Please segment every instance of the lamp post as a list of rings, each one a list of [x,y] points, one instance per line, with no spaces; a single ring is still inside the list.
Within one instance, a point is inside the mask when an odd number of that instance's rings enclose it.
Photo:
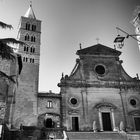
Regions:
[[[115,39],[114,42],[114,49],[118,48],[121,49],[124,45],[124,41],[125,39],[130,37],[137,41],[138,42],[140,42],[140,41],[135,37],[140,36],[139,34],[130,34],[118,27],[116,27],[117,30],[122,32],[127,35],[125,37],[123,36],[118,35]]]
[[[130,34],[118,27],[116,27],[117,30],[123,32],[126,36],[125,37],[123,36],[118,35],[115,39],[114,42],[114,49],[118,48],[121,49],[124,45],[124,40],[129,38],[130,37],[137,41],[139,44],[140,42],[140,40],[138,39],[137,39],[140,34]],[[121,63],[123,62],[119,61],[118,65],[119,67],[118,68],[119,72],[118,70],[119,74],[119,84],[120,92],[119,92],[121,99],[122,107],[123,111],[124,121],[125,131],[127,131],[127,124],[128,126],[127,121],[127,114],[126,109],[124,104],[123,95],[121,83],[122,79],[121,70]],[[121,127],[122,129],[122,125],[121,123]]]

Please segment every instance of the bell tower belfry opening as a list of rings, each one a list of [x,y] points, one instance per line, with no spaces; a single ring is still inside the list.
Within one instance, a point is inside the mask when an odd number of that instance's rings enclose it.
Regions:
[[[28,45],[23,46],[19,45],[18,52],[22,57],[23,67],[19,80],[19,84],[18,89],[16,95],[15,113],[14,119],[16,127],[17,126],[19,126],[19,123],[25,125],[35,125],[37,121],[37,97],[38,89],[39,73],[40,53],[40,48],[41,28],[41,21],[37,19],[36,18],[35,14],[32,7],[32,4],[30,3],[29,7],[25,15],[23,16],[21,16],[19,27],[18,36],[17,35],[18,40],[19,40],[26,43]]]

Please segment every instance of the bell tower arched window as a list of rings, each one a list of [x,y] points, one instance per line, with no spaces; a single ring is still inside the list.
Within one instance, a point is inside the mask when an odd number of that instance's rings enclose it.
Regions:
[[[25,41],[29,41],[30,38],[28,34],[26,34],[25,39]]]
[[[35,36],[31,36],[31,42],[35,42],[36,40]]]
[[[28,21],[26,24],[26,30],[30,30],[30,23]]]
[[[35,43],[36,40],[35,35],[33,39]]]
[[[36,31],[36,25],[32,25],[32,31]]]
[[[31,53],[35,53],[35,48],[33,47],[31,47],[30,50]]]
[[[31,42],[33,42],[33,36],[31,36]]]

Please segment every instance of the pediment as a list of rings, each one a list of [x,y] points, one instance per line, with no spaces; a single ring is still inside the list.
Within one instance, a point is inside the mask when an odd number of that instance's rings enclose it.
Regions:
[[[113,49],[109,47],[105,46],[101,44],[96,44],[98,45],[94,45],[83,49],[78,50],[76,54],[79,55],[109,55],[118,56],[122,53],[120,51]]]

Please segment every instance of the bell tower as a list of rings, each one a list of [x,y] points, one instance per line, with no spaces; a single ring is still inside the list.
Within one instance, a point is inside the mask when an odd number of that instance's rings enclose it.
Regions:
[[[32,125],[36,125],[37,121],[37,97],[38,89],[39,73],[40,53],[40,48],[41,28],[41,21],[37,19],[34,13],[32,6],[32,4],[31,3],[25,15],[21,17],[20,22],[18,34],[18,40],[25,42],[28,45],[24,46],[19,45],[18,52],[22,57],[23,67],[19,80],[18,91],[17,89],[16,97],[14,119],[14,124],[17,128],[18,127],[22,124],[23,125],[28,125],[28,126]]]

